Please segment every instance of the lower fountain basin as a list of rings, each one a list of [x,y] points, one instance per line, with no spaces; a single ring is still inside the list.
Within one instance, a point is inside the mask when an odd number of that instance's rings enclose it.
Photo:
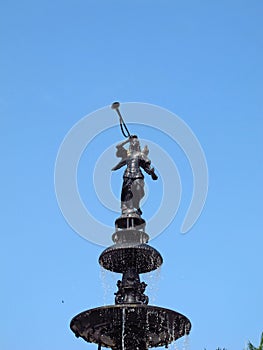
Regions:
[[[145,350],[152,347],[168,346],[168,344],[189,333],[191,328],[191,324],[188,318],[177,312],[164,308],[148,305],[129,304],[131,305],[115,305],[96,308],[82,312],[73,318],[70,324],[70,327],[77,337],[82,337],[85,341],[98,344],[104,347],[111,348],[115,350]]]

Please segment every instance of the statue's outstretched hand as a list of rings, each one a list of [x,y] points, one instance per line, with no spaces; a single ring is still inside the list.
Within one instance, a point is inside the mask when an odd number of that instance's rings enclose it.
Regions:
[[[151,171],[151,176],[153,180],[157,180],[158,178],[159,177],[155,174],[154,169],[153,167]]]

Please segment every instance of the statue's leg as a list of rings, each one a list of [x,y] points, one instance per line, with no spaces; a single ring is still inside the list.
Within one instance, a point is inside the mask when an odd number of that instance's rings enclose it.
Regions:
[[[140,216],[142,213],[141,209],[140,208],[140,202],[142,198],[143,198],[145,194],[144,189],[144,180],[142,179],[137,179],[133,181],[132,188],[132,192],[133,196],[132,200],[133,202],[133,206],[137,211]]]
[[[124,178],[123,183],[121,197],[121,205],[122,213],[126,213],[129,210],[133,209],[133,203],[132,199],[133,197],[132,186],[133,180],[129,178]]]

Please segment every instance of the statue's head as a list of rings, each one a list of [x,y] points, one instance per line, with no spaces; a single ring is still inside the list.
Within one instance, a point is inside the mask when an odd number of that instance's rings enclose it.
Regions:
[[[136,151],[140,152],[141,151],[140,146],[139,140],[137,136],[135,135],[134,135],[130,137],[130,143],[129,150],[132,151]]]

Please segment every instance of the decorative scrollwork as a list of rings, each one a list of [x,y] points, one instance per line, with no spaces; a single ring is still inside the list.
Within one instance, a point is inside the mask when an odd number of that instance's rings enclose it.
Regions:
[[[122,281],[118,280],[117,283],[118,290],[115,294],[115,304],[143,304],[147,305],[149,301],[149,300],[148,296],[144,294],[147,285],[145,282],[141,282],[137,280],[134,278],[126,278],[125,283]]]

